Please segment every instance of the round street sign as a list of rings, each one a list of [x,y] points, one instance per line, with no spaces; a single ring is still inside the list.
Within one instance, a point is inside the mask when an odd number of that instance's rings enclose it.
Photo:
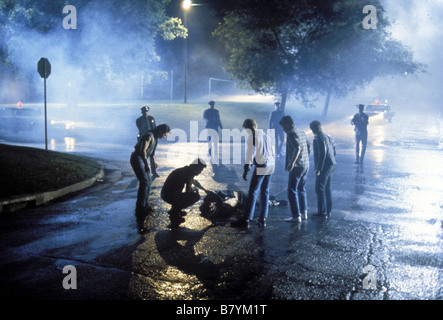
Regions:
[[[48,78],[51,72],[51,64],[50,64],[48,59],[46,58],[41,58],[38,63],[38,72],[42,78],[46,79],[47,78]]]

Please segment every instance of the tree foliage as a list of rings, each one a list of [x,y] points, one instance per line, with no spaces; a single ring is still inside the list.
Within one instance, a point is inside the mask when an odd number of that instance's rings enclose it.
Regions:
[[[225,44],[225,68],[246,87],[260,93],[274,94],[281,97],[283,104],[290,95],[300,100],[307,106],[311,106],[316,97],[320,95],[328,95],[343,96],[379,77],[391,74],[415,73],[423,70],[423,66],[413,61],[412,53],[399,42],[392,39],[389,30],[389,22],[384,15],[384,9],[378,0],[362,2],[357,0],[338,0],[332,1],[310,0],[227,0],[213,5],[223,19],[213,34]],[[366,15],[362,12],[364,5],[372,4],[377,10],[377,29],[364,29],[362,22]]]

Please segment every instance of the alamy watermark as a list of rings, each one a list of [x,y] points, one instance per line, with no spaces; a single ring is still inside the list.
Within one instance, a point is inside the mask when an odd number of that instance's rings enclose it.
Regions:
[[[362,272],[368,275],[363,278],[363,289],[368,290],[373,289],[377,289],[377,271],[375,266],[371,265],[367,265],[363,268]]]
[[[363,28],[366,29],[377,29],[377,10],[375,6],[371,5],[366,5],[365,7],[364,5],[363,12],[365,14],[367,14],[367,16],[365,16],[362,22]]]
[[[364,29],[377,29],[377,10],[375,6],[371,5],[367,5],[363,7],[363,13],[368,15],[363,18],[362,24]],[[66,15],[63,20],[63,28],[67,30],[72,29],[77,29],[77,10],[75,6],[71,5],[66,5],[63,9],[63,14],[67,14]]]
[[[77,289],[77,271],[75,266],[71,265],[66,265],[63,269],[63,273],[68,275],[64,277],[62,284],[64,289],[68,290],[71,289]]]
[[[63,14],[67,14],[68,15],[64,17],[63,22],[63,28],[67,30],[70,29],[77,29],[77,11],[75,6],[71,5],[66,5],[63,9]]]
[[[211,163],[228,165],[235,164],[243,164],[242,160],[247,159],[253,160],[257,167],[257,174],[262,175],[268,174],[266,168],[267,164],[273,164],[275,156],[275,129],[267,129],[266,131],[261,129],[256,129],[255,140],[250,138],[253,132],[249,129],[238,130],[238,128],[230,129],[221,129],[221,137],[219,132],[213,129],[204,129],[199,132],[198,121],[190,121],[189,139],[185,130],[178,128],[173,128],[167,137],[167,142],[177,142],[167,150],[166,155],[168,162],[172,164],[176,163],[191,162],[198,158],[205,159],[209,153],[209,149],[211,149],[210,156]],[[268,142],[266,151],[258,150],[251,154],[259,136],[261,136]],[[219,142],[221,142],[221,146],[219,148]]]

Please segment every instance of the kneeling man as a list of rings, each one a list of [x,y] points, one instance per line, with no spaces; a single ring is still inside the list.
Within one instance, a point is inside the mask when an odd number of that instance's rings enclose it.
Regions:
[[[185,221],[183,217],[186,213],[181,210],[191,206],[200,200],[200,196],[197,190],[193,190],[192,185],[193,185],[207,193],[211,191],[205,189],[198,181],[194,179],[197,175],[199,175],[207,166],[202,159],[198,159],[191,164],[187,166],[173,170],[166,179],[161,192],[161,198],[172,206],[169,213],[171,224],[167,227],[171,228],[178,227],[181,223]]]

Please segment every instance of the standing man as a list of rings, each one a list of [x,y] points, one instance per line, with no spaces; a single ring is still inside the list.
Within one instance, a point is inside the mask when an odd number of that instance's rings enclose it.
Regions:
[[[318,211],[316,216],[326,217],[329,216],[332,208],[332,203],[331,184],[334,167],[336,163],[335,154],[336,156],[335,145],[331,137],[323,132],[322,131],[321,123],[316,120],[310,123],[310,127],[315,137],[313,142],[314,158],[314,170],[316,178],[315,187],[317,197]]]
[[[135,146],[130,158],[130,163],[136,176],[139,181],[139,186],[137,195],[136,210],[138,212],[148,212],[152,210],[148,204],[152,180],[150,176],[150,170],[147,161],[148,158],[154,156],[159,138],[160,139],[165,138],[170,131],[170,127],[165,124],[161,124],[151,131],[149,131],[141,137]]]
[[[275,144],[277,158],[282,156],[281,151],[284,140],[284,132],[281,127],[279,122],[285,114],[284,113],[280,108],[280,102],[277,102],[273,105],[275,106],[275,110],[270,113],[269,122],[268,120],[269,125],[269,129],[274,129],[275,131]]]
[[[355,131],[356,151],[356,160],[355,164],[363,164],[367,144],[368,130],[367,132],[368,119],[368,115],[364,113],[364,105],[362,104],[357,105],[359,112],[355,114],[352,120],[351,119],[351,124],[355,126],[354,131]],[[360,152],[360,141],[361,143],[361,155]]]
[[[286,157],[285,170],[289,172],[288,182],[288,186],[287,190],[289,203],[292,216],[284,220],[288,221],[297,222],[307,219],[307,196],[306,189],[307,173],[309,169],[309,163],[310,145],[306,137],[305,132],[296,128],[293,119],[288,115],[282,118],[279,123],[287,135],[286,150]]]
[[[259,196],[260,213],[258,222],[261,227],[265,227],[269,208],[269,193],[271,178],[275,168],[275,151],[272,139],[261,130],[257,130],[257,123],[252,119],[246,119],[243,124],[243,128],[247,130],[248,136],[246,143],[246,153],[243,178],[246,182],[247,174],[253,164],[254,168],[250,183],[248,195],[245,206],[245,212],[243,218],[231,223],[231,227],[248,228],[250,220],[254,219],[255,208],[257,197]]]
[[[211,135],[208,136],[208,150],[209,156],[212,156],[212,149],[214,149],[215,155],[211,159],[218,163],[218,141],[219,143],[218,135],[218,131],[223,129],[220,118],[219,111],[215,108],[215,104],[214,100],[209,102],[210,107],[204,111],[203,117],[206,122],[205,129],[211,129],[217,131],[217,138],[212,139]]]
[[[148,106],[143,106],[141,109],[142,116],[136,119],[136,125],[139,131],[138,138],[137,136],[138,139],[149,131],[151,131],[156,128],[155,118],[150,115],[149,114],[150,107]],[[156,170],[156,163],[155,158],[154,156],[150,158],[150,165],[152,174],[154,179],[158,177],[159,177]]]
[[[184,209],[194,204],[201,199],[198,191],[191,189],[193,185],[207,193],[211,191],[205,189],[194,177],[198,176],[207,166],[202,159],[198,159],[191,164],[174,170],[169,175],[165,181],[161,191],[161,198],[167,203],[171,204],[171,208],[169,212],[168,211],[171,223],[168,227],[172,229],[178,227],[181,223],[185,221],[183,217],[186,213],[182,211]]]
[[[151,131],[156,127],[155,118],[150,115],[149,114],[150,107],[148,106],[143,106],[141,109],[142,116],[136,119],[136,125],[139,131],[139,137],[140,137],[145,134],[146,134],[147,131]]]

